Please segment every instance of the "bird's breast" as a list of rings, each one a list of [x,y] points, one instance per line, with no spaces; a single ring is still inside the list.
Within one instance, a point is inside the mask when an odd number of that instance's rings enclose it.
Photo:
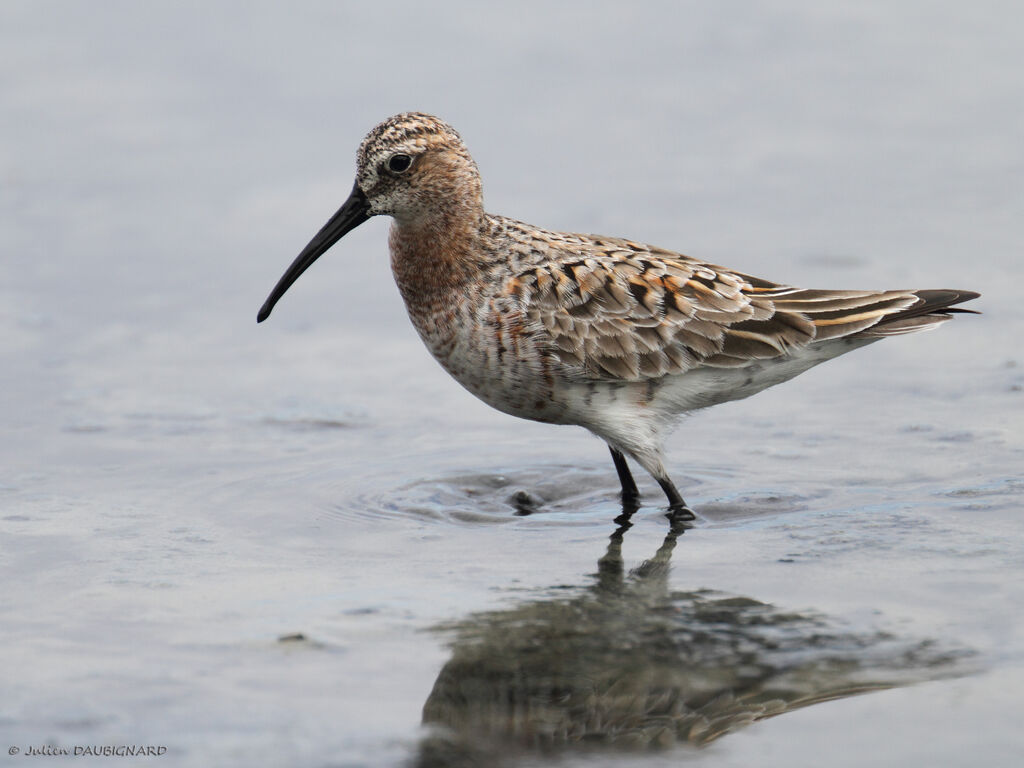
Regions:
[[[556,397],[558,378],[552,368],[553,358],[542,350],[522,314],[508,297],[496,296],[492,286],[484,279],[441,288],[412,279],[408,271],[395,269],[395,277],[412,323],[429,351],[448,373],[474,395],[498,410],[521,417],[544,422],[563,422],[565,414]]]

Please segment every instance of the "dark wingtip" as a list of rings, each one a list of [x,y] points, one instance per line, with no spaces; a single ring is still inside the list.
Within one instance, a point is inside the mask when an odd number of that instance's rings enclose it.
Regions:
[[[981,314],[975,310],[951,308],[955,305],[981,297],[979,292],[955,289],[924,289],[912,291],[918,298],[918,302],[904,310],[883,319],[878,325],[883,325],[891,322],[919,316],[933,315],[947,315],[955,313],[972,314]]]
[[[268,318],[272,310],[272,306],[268,306],[269,303],[263,305],[259,311],[257,317],[257,323],[261,323]]]
[[[981,314],[978,311],[952,307],[955,305],[981,297],[979,292],[956,289],[943,289],[941,290],[925,290],[916,292],[920,300],[924,302],[923,310],[945,314],[959,313],[968,314]]]
[[[927,289],[914,291],[927,309],[939,309],[972,300],[980,297],[980,293],[972,291],[953,289]]]

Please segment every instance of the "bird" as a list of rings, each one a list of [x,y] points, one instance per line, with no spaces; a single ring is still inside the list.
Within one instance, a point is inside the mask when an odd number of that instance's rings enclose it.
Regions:
[[[344,235],[374,216],[390,216],[389,247],[392,272],[414,328],[439,364],[468,391],[499,411],[534,421],[582,426],[607,443],[620,482],[622,503],[637,504],[640,496],[627,456],[649,473],[665,492],[670,518],[696,519],[666,470],[663,443],[685,413],[752,395],[837,356],[882,339],[935,328],[956,313],[977,313],[953,306],[980,296],[968,290],[819,290],[780,284],[631,239],[548,230],[485,211],[480,171],[460,135],[443,119],[421,112],[405,112],[386,119],[370,131],[358,148],[355,182],[348,198],[291,263],[258,311],[257,322],[264,322],[291,284]]]

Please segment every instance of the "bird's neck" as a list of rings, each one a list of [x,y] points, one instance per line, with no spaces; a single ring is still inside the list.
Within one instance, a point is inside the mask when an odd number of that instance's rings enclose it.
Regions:
[[[395,220],[390,231],[389,240],[392,270],[402,295],[411,311],[417,304],[426,303],[433,305],[446,300],[453,300],[466,284],[477,276],[483,265],[483,257],[480,247],[481,228],[484,216],[483,210],[469,211],[445,211],[418,218]]]

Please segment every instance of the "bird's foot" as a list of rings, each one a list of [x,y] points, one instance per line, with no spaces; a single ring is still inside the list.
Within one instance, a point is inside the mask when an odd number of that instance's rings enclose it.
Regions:
[[[622,497],[623,509],[631,514],[640,509],[640,494],[636,492],[629,492],[629,490],[624,490]]]
[[[696,520],[696,514],[688,507],[684,504],[674,504],[670,506],[666,515],[672,525],[683,524]],[[688,528],[693,526],[684,526]]]
[[[623,490],[620,497],[622,506],[624,510],[627,510],[631,513],[637,511],[641,505],[641,497],[638,491],[631,491]]]

